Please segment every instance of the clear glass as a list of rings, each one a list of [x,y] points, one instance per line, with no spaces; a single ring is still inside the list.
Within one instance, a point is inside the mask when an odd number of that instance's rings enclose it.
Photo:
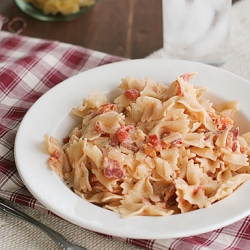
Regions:
[[[93,2],[95,3],[91,5],[86,7],[82,7],[77,13],[67,15],[63,15],[59,13],[55,15],[50,14],[46,14],[41,10],[35,7],[31,4],[26,2],[26,0],[15,0],[15,1],[17,5],[23,12],[36,19],[43,21],[67,21],[75,19],[79,17],[87,12],[96,4],[98,0],[96,0]]]
[[[224,63],[228,56],[230,41],[230,15],[232,0],[162,0],[163,18],[163,46],[165,57],[186,60],[197,61],[218,66]]]

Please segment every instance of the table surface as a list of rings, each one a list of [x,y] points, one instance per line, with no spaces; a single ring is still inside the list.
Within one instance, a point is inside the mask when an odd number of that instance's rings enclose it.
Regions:
[[[162,33],[162,0],[100,0],[89,12],[75,20],[63,22],[47,22],[34,19],[21,11],[15,3],[15,0],[0,0],[0,14],[11,19],[15,17],[22,17],[27,21],[27,26],[21,35],[46,39],[55,40],[81,46],[110,54],[133,59],[142,58],[161,48],[163,44]],[[233,3],[240,0],[232,0]],[[2,30],[8,30],[4,26]]]
[[[27,26],[22,35],[47,39],[55,40],[81,46],[110,54],[133,59],[138,58],[143,58],[158,49],[162,47],[162,11],[161,6],[162,0],[100,0],[89,12],[75,20],[63,22],[50,22],[40,21],[33,18],[24,13],[19,9],[14,0],[0,0],[0,14],[11,19],[15,17],[22,17],[27,21]],[[4,26],[2,30],[8,30]]]

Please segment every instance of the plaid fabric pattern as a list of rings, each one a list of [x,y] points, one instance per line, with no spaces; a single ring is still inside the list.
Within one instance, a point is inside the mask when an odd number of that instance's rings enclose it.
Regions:
[[[1,31],[0,34],[0,196],[7,199],[27,205],[40,210],[47,211],[38,201],[34,199],[22,183],[15,166],[14,157],[14,142],[16,133],[19,125],[26,112],[36,100],[48,90],[57,84],[70,77],[80,72],[102,65],[118,61],[125,60],[124,59],[80,47],[62,43],[55,41],[49,41],[15,35]]]
[[[0,31],[0,197],[38,209],[47,213],[51,213],[34,198],[25,187],[21,180],[15,167],[14,154],[14,146],[15,136],[19,125],[24,115],[34,102],[49,89],[66,79],[80,72],[102,65],[125,59],[80,47],[54,41],[50,41],[14,35],[7,32]],[[147,240],[129,239],[114,237],[106,235],[105,236],[130,243],[151,250],[161,250],[165,249],[174,250],[197,250],[214,249],[241,250],[250,249],[249,245],[250,239],[250,216],[229,226],[207,233],[195,236],[175,239],[157,240]]]

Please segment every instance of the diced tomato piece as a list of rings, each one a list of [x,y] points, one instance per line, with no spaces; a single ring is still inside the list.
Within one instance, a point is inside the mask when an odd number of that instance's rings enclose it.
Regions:
[[[119,145],[119,139],[117,135],[118,134],[110,134],[111,146],[113,146],[114,147]]]
[[[123,126],[118,129],[117,134],[119,141],[122,142],[128,138],[129,136],[129,132],[131,129],[135,129],[135,127],[131,125],[126,125],[128,126]]]
[[[139,91],[136,89],[129,89],[124,92],[125,97],[133,101],[135,101],[140,95],[140,91]]]
[[[149,143],[153,145],[153,147],[155,150],[155,151],[159,152],[162,148],[162,144],[160,139],[159,138],[156,134],[153,134],[149,136]]]
[[[121,130],[117,132],[118,140],[121,142],[126,140],[129,134],[128,132],[124,130]]]

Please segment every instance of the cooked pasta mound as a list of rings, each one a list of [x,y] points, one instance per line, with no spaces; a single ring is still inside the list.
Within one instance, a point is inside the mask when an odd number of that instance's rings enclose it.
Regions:
[[[76,13],[80,11],[80,8],[85,7],[87,7],[95,4],[95,0],[26,0],[26,2],[30,3],[36,7],[37,8],[42,10],[45,14],[49,14],[56,15],[57,13],[61,13],[63,15],[67,15]]]
[[[129,76],[123,79],[119,87],[121,92],[111,103],[102,92],[95,91],[76,108],[72,108],[72,114],[81,118],[82,122],[65,137],[61,146],[57,139],[47,134],[44,136],[46,147],[50,156],[48,160],[48,166],[59,175],[77,195],[94,204],[119,213],[124,217],[139,215],[154,216],[161,216],[187,212],[202,208],[209,208],[211,204],[220,200],[229,195],[250,177],[249,157],[250,153],[250,132],[240,135],[239,128],[235,126],[235,113],[238,109],[238,101],[230,101],[216,106],[204,98],[205,88],[195,86],[189,83],[196,73],[188,73],[180,76],[169,86],[162,83],[156,83],[151,79],[139,80]]]

